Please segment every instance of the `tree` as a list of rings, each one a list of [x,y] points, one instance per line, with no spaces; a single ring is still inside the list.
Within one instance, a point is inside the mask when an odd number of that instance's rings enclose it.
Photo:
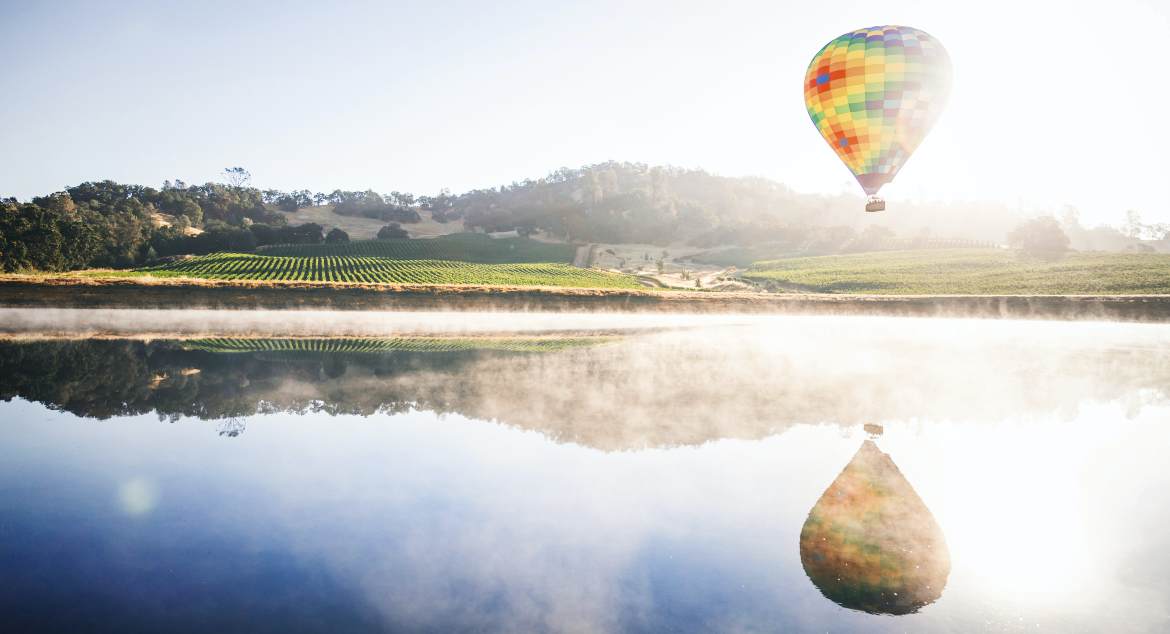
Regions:
[[[262,246],[267,245],[278,244],[280,240],[280,233],[278,229],[266,224],[260,223],[254,223],[248,228],[255,238],[257,246]]]
[[[1023,255],[1048,260],[1060,259],[1069,248],[1070,240],[1055,218],[1050,216],[1040,216],[1023,222],[1010,232],[1007,237],[1009,245],[1020,250]]]
[[[314,196],[310,191],[306,190],[287,192],[278,192],[265,202],[274,203],[280,211],[290,212],[294,212],[303,207],[307,207],[313,204]]]
[[[34,197],[31,203],[55,214],[68,214],[76,211],[77,207],[73,200],[67,192],[58,192],[42,197]]]
[[[409,233],[402,228],[400,224],[395,222],[382,227],[377,234],[377,239],[381,240],[398,239],[404,239],[409,238]]]
[[[242,167],[237,166],[225,168],[223,172],[228,183],[234,187],[241,188],[245,186],[250,182],[251,176],[249,171]]]
[[[875,249],[880,247],[889,240],[893,239],[896,235],[894,231],[887,227],[879,225],[871,225],[861,232],[857,237],[857,242],[866,249]]]
[[[335,227],[326,234],[324,240],[326,244],[349,243],[349,237],[347,233],[341,229]]]
[[[363,192],[351,192],[338,190],[332,195],[335,205],[333,210],[337,215],[354,216],[359,216],[383,220],[387,222],[412,223],[421,221],[421,216],[416,210],[393,201],[401,199],[402,194],[395,193],[384,197],[371,190]]]
[[[319,224],[313,223],[307,223],[300,225],[281,228],[281,243],[294,244],[318,244],[322,242],[323,228]]]
[[[409,194],[404,194],[401,192],[393,191],[388,194],[383,194],[383,199],[389,204],[404,206],[411,206],[413,203],[413,196]]]
[[[60,271],[85,267],[106,253],[107,244],[111,240],[109,227],[105,218],[90,211],[76,209],[68,195],[56,194],[47,198],[48,209],[33,203],[19,204],[13,199],[0,200],[0,271],[29,270]],[[126,246],[131,251],[140,247],[136,242]]]
[[[1140,240],[1144,239],[1155,240],[1160,240],[1166,237],[1170,232],[1170,224],[1163,223],[1159,224],[1146,224],[1142,222],[1140,213],[1134,210],[1128,210],[1126,213],[1126,222],[1123,228],[1122,233],[1128,237]]]
[[[1121,232],[1128,237],[1136,239],[1141,239],[1145,231],[1145,226],[1142,222],[1140,213],[1132,209],[1126,211],[1126,222]]]

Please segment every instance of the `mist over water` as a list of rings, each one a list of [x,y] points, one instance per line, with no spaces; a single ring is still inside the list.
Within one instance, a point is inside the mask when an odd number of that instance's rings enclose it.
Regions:
[[[141,336],[145,334],[180,336],[205,334],[266,336],[388,336],[398,334],[477,334],[511,332],[545,332],[650,328],[655,329],[688,326],[752,323],[767,318],[743,315],[700,315],[649,313],[470,312],[348,311],[312,310],[232,310],[190,309],[177,310],[121,309],[74,309],[0,308],[0,333],[29,334]]]
[[[0,594],[0,629],[73,629],[96,615],[109,631],[164,629],[308,631],[463,630],[554,631],[945,631],[998,630],[1157,631],[1168,623],[1166,472],[1162,455],[1170,437],[1170,327],[1162,325],[836,317],[485,314],[160,311],[2,312],[0,349],[0,503],[6,524],[0,554],[7,590]],[[883,425],[880,437],[866,436],[865,423]]]

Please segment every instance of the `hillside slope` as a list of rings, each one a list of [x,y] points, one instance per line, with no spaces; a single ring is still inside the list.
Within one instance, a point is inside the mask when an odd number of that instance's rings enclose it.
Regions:
[[[572,263],[575,249],[572,245],[547,243],[524,238],[493,239],[483,234],[462,233],[443,236],[428,240],[407,239],[354,241],[346,243],[307,245],[283,245],[259,249],[257,253],[272,256],[322,257],[326,256],[377,257],[399,260],[447,260],[482,263],[513,263],[538,262]]]
[[[304,207],[294,212],[278,211],[291,224],[315,223],[321,225],[326,233],[336,227],[346,232],[352,240],[374,239],[380,229],[389,223],[379,219],[356,216],[341,215],[333,212],[334,205],[327,204],[319,206]],[[409,232],[412,238],[428,238],[466,231],[462,222],[457,220],[445,223],[433,221],[431,211],[420,209],[421,222],[402,224],[403,228]]]

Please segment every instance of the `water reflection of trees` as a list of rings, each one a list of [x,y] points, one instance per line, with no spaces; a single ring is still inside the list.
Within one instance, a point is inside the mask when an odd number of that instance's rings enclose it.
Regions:
[[[950,571],[949,553],[942,531],[929,510],[887,454],[881,452],[873,441],[866,440],[852,459],[812,508],[800,534],[800,554],[803,567],[812,582],[826,597],[844,607],[875,614],[910,614],[940,597]]]
[[[347,353],[341,345],[302,350],[223,351],[223,346],[199,346],[191,342],[123,340],[0,341],[0,398],[22,397],[82,416],[98,418],[154,412],[164,418],[187,416],[213,420],[277,411],[364,415],[420,409],[459,414],[540,431],[559,442],[574,442],[607,450],[694,444],[722,438],[761,438],[798,423],[856,424],[873,420],[992,420],[1028,415],[1075,416],[1082,402],[1119,400],[1134,407],[1165,401],[1170,380],[1170,356],[1161,349],[1136,346],[1037,348],[1016,341],[994,342],[959,361],[944,347],[900,344],[896,349],[795,349],[786,341],[767,343],[751,336],[714,338],[683,332],[626,338],[608,345],[537,346],[531,349],[483,349],[469,344],[434,350],[383,349]]]
[[[179,342],[126,340],[85,340],[0,343],[0,398],[21,397],[84,417],[100,418],[156,412],[163,417],[191,416],[206,419],[236,418],[271,411],[321,411],[332,414],[371,414],[377,411],[403,411],[416,404],[425,408],[428,404],[417,391],[399,392],[391,382],[385,382],[382,389],[361,399],[337,391],[297,393],[283,389],[290,383],[324,386],[341,381],[352,368],[355,378],[389,379],[395,376],[452,373],[481,354],[473,350],[446,352],[396,352],[377,354],[324,352],[276,353],[218,353],[195,348]]]

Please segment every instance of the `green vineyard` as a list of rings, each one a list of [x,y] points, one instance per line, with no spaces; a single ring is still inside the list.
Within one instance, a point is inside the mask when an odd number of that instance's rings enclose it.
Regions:
[[[460,352],[478,350],[504,352],[548,352],[610,343],[620,338],[612,336],[594,336],[590,337],[441,337],[337,338],[333,339],[299,338],[270,339],[266,338],[211,338],[186,341],[181,344],[182,349],[218,353],[327,353],[376,354],[394,352]]]
[[[763,284],[774,284],[788,290],[827,293],[911,294],[1012,294],[1035,295],[1089,294],[1170,294],[1170,254],[1138,253],[1071,252],[1057,261],[1030,260],[1008,250],[969,248],[882,252],[796,258],[756,262],[743,275],[744,279]]]
[[[397,260],[380,257],[331,256],[309,257],[279,256],[231,253],[215,253],[136,270],[132,274],[162,277],[181,277],[213,279],[269,281],[299,281],[367,283],[490,285],[574,287],[579,288],[643,288],[633,276],[575,267],[560,263],[526,263],[490,264],[437,260]]]
[[[540,262],[571,263],[576,249],[572,245],[544,243],[525,238],[494,239],[482,234],[465,233],[449,235],[431,239],[368,240],[337,244],[299,245],[287,245],[262,248],[257,253],[272,256],[320,257],[375,257],[399,260],[446,260],[481,263],[536,263]]]

